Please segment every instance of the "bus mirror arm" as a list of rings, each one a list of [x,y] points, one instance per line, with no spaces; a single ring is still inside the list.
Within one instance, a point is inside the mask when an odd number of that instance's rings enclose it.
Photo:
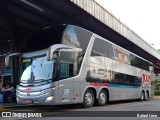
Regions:
[[[55,52],[61,49],[72,49],[72,47],[67,45],[61,44],[56,44],[51,46],[50,46],[48,51],[47,52],[47,60],[49,61],[53,59],[53,56],[54,52]]]
[[[5,59],[5,65],[8,66],[9,65],[10,57],[15,56],[20,56],[22,54],[20,53],[13,53],[11,54],[6,56]]]

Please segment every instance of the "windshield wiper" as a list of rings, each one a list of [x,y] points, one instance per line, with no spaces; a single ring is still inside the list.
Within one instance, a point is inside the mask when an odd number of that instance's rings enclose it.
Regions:
[[[34,80],[34,83],[39,83],[45,81],[45,79],[37,79],[39,80]]]
[[[50,83],[51,79],[46,79],[48,80],[42,79],[37,79],[39,80],[34,80],[34,83],[38,83],[45,82]]]
[[[21,86],[31,86],[29,87],[34,86],[34,84],[30,84],[26,83],[28,84],[24,83],[20,83]]]

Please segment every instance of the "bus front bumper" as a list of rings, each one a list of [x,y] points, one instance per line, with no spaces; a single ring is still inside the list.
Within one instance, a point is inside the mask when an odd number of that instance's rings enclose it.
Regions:
[[[35,96],[31,96],[27,95],[27,92],[26,95],[24,95],[16,94],[17,103],[20,104],[30,104],[45,105],[54,105],[54,96],[50,94],[49,93]]]

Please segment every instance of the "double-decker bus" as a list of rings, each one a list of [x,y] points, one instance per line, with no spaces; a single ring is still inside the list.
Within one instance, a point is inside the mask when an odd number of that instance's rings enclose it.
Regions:
[[[95,102],[102,107],[104,105],[110,101],[125,100],[134,99],[138,99],[142,101],[146,100],[151,97],[152,92],[151,88],[152,77],[154,72],[152,63],[119,46],[96,34],[80,27],[72,25],[60,25],[55,27],[47,27],[35,34],[26,47],[25,51],[22,53],[18,53],[12,54],[6,57],[6,65],[8,62],[10,57],[14,55],[20,55],[21,60],[20,64],[19,79],[19,83],[16,89],[17,103],[22,104],[30,104],[51,105],[74,104],[81,103],[85,108],[92,107]]]

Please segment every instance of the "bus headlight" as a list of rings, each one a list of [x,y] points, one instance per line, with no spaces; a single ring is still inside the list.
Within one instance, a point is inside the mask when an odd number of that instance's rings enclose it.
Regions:
[[[45,94],[45,93],[49,93],[55,90],[55,88],[50,88],[40,91]]]
[[[53,100],[54,96],[51,96],[47,97],[45,102],[49,102]]]

